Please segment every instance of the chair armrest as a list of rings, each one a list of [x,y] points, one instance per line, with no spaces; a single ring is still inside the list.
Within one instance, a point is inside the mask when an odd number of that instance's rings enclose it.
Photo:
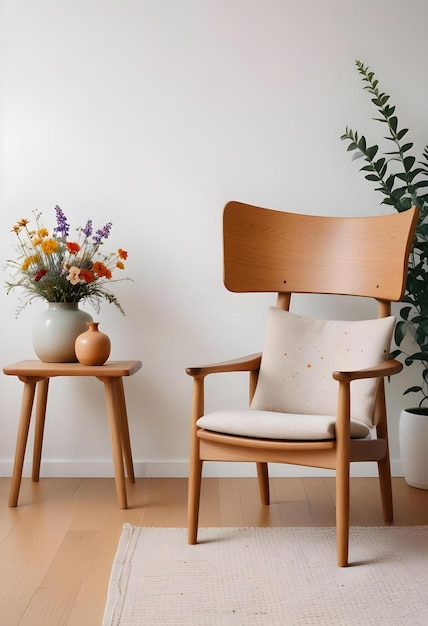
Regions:
[[[350,382],[353,380],[369,378],[376,378],[388,376],[398,373],[403,369],[403,364],[395,359],[389,359],[375,366],[359,370],[351,371],[336,371],[332,374],[334,379],[341,382]]]
[[[216,373],[236,372],[249,371],[254,371],[259,369],[261,360],[261,353],[254,354],[227,361],[195,367],[186,368],[186,373],[190,376],[195,377],[204,377],[209,374]]]

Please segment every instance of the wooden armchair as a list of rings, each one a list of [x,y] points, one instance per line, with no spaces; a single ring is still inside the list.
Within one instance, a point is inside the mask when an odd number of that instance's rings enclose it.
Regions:
[[[276,306],[269,310],[267,335],[263,352],[223,363],[187,368],[186,372],[194,379],[192,411],[188,515],[188,540],[191,545],[197,542],[200,489],[204,461],[251,461],[256,463],[262,504],[269,504],[268,462],[272,462],[332,469],[336,471],[336,517],[338,566],[347,566],[348,560],[350,462],[375,461],[378,466],[384,520],[393,521],[393,510],[384,385],[383,379],[401,371],[402,364],[388,358],[395,320],[391,315],[391,302],[400,300],[404,292],[408,259],[418,215],[416,206],[402,213],[371,217],[329,217],[297,214],[271,210],[231,201],[224,209],[224,285],[232,292],[276,292]],[[377,300],[377,319],[359,321],[321,320],[289,312],[292,293],[353,295]],[[204,378],[211,373],[249,371],[250,407],[245,409],[204,413]]]

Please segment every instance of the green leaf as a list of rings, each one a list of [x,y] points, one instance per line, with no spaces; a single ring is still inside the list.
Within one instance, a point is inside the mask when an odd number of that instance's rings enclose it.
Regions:
[[[364,153],[366,152],[366,140],[364,136],[362,136],[359,141],[358,144],[359,149]]]
[[[393,116],[393,115],[395,111],[395,106],[390,107],[388,106],[387,106],[384,108],[386,116],[389,117]]]
[[[401,316],[404,320],[408,320],[409,315],[411,311],[411,307],[410,306],[408,307],[404,307],[400,310],[400,314]]]
[[[372,162],[374,158],[375,157],[378,150],[378,146],[376,145],[375,145],[368,148],[367,147],[366,154],[367,156]]]
[[[395,179],[395,176],[391,174],[385,182],[385,185],[387,189],[391,191],[393,187]]]
[[[427,353],[419,352],[421,353],[416,353],[407,357],[405,361],[408,365],[412,364],[414,361],[427,362],[428,360],[428,355]]]
[[[407,389],[403,392],[403,395],[407,395],[409,393],[413,392],[418,393],[422,391],[422,388],[419,386],[414,386]]]
[[[397,138],[399,141],[407,134],[408,130],[409,129],[401,129],[397,134]],[[413,144],[412,145],[413,147]]]
[[[405,326],[404,322],[399,321],[396,325],[394,333],[394,340],[397,346],[400,346],[402,341],[403,341],[405,334]]]
[[[382,158],[378,159],[374,164],[375,169],[379,172],[383,169],[386,160],[383,156]]]
[[[385,163],[379,172],[379,176],[383,179],[385,176],[387,172],[388,165],[386,161]]]
[[[411,156],[410,156],[403,159],[403,165],[406,171],[406,172],[410,171],[414,164],[416,160],[415,157]]]
[[[389,122],[390,127],[394,133],[396,133],[398,124],[398,120],[397,117],[393,116],[394,117],[390,117]]]

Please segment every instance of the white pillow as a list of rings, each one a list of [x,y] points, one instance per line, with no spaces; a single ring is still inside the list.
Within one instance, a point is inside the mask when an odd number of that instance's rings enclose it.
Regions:
[[[292,313],[270,306],[267,332],[257,387],[251,405],[251,409],[303,414],[335,415],[337,410],[338,382],[332,378],[333,371],[342,370],[351,371],[376,365],[388,358],[395,321],[393,316],[363,321],[335,321],[316,319]],[[378,379],[366,379],[351,382],[351,418],[372,427],[373,423],[373,411]]]

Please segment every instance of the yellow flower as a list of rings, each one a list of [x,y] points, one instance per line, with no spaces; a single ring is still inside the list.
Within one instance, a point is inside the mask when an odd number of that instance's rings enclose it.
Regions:
[[[38,256],[36,255],[32,255],[34,256],[27,257],[23,262],[21,267],[23,271],[26,271],[32,263],[36,263],[38,260]]]
[[[33,236],[32,238],[31,236],[31,242],[34,247],[36,247],[41,244],[42,239],[41,238],[37,236]]]
[[[53,239],[45,239],[40,244],[42,249],[45,254],[49,255],[55,253],[59,246],[59,244],[57,240]]]

